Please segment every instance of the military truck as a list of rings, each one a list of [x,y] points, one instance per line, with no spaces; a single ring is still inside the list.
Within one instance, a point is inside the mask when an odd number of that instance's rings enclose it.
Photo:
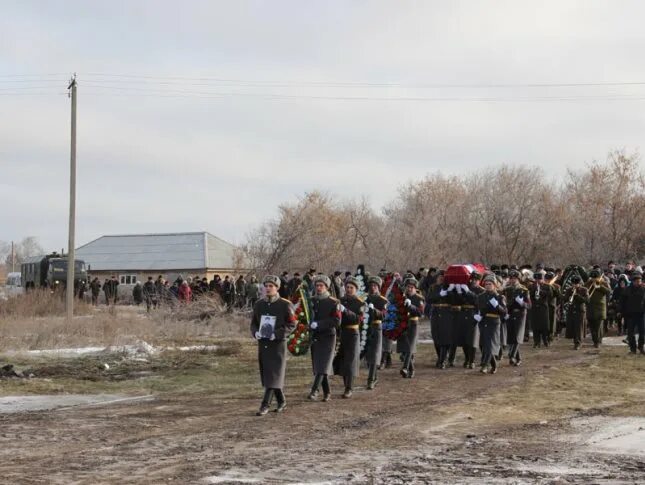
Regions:
[[[21,279],[23,288],[27,291],[37,288],[49,288],[54,289],[67,287],[67,280],[68,258],[55,252],[48,255],[31,257],[26,259],[21,265]],[[84,260],[75,259],[75,277],[74,286],[77,287],[82,283],[87,283],[88,274]]]

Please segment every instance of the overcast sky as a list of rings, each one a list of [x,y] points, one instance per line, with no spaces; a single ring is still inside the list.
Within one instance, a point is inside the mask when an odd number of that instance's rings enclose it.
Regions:
[[[77,246],[105,234],[206,230],[237,244],[253,226],[276,214],[276,206],[315,188],[347,196],[368,195],[377,209],[395,196],[399,185],[434,171],[457,174],[503,163],[541,165],[554,179],[617,148],[640,149],[645,139],[645,85],[544,87],[466,87],[462,85],[645,82],[645,3],[637,1],[328,1],[72,1],[0,0],[0,241],[36,235],[48,251],[66,246],[69,166],[69,100],[64,94],[69,74],[78,72],[78,189]]]

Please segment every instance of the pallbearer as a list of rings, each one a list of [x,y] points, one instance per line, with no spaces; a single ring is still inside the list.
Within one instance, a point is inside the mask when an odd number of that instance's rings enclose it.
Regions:
[[[452,327],[453,317],[450,302],[451,298],[449,292],[453,290],[454,286],[447,285],[444,280],[444,276],[440,275],[437,279],[436,284],[431,287],[430,294],[430,302],[432,306],[431,313],[431,331],[437,356],[436,368],[446,369],[449,351],[452,341]]]
[[[465,302],[462,306],[462,316],[466,325],[465,331],[464,348],[465,357],[464,368],[475,369],[475,362],[476,352],[480,345],[479,325],[473,323],[473,318],[476,311],[476,301],[478,296],[485,291],[480,285],[481,275],[473,270],[470,276],[469,284],[463,286],[465,297]]]
[[[414,360],[418,338],[418,325],[419,319],[424,313],[425,301],[423,297],[417,293],[418,287],[418,281],[413,277],[405,279],[405,299],[404,304],[407,311],[408,321],[408,327],[404,333],[407,343],[408,352],[403,363],[403,367],[400,372],[402,377],[413,378],[415,370],[414,365]]]
[[[566,333],[566,338],[573,339],[574,343],[574,350],[578,350],[585,335],[586,311],[586,306],[589,300],[588,290],[581,284],[581,278],[577,274],[571,277],[572,286],[565,292],[564,300],[569,304],[567,312]]]
[[[341,315],[338,301],[330,296],[329,289],[331,285],[330,279],[324,275],[318,275],[312,280],[314,285],[314,294],[312,298],[312,314],[310,326],[311,352],[314,379],[308,399],[316,401],[318,394],[318,388],[322,385],[323,395],[323,401],[328,402],[331,397],[328,376],[333,374],[333,361],[336,344],[336,336],[340,325]]]
[[[531,307],[531,303],[528,289],[519,283],[520,273],[516,270],[509,271],[509,281],[503,291],[507,304],[508,312],[506,316],[508,354],[510,364],[516,366],[521,365],[521,357],[519,349],[520,345],[524,340],[524,336],[527,310]]]
[[[258,355],[260,374],[262,385],[265,389],[264,397],[260,409],[257,413],[258,417],[265,415],[269,412],[269,407],[274,394],[277,400],[277,407],[276,412],[282,412],[286,407],[286,402],[283,392],[286,368],[286,353],[287,349],[286,338],[295,329],[296,319],[293,306],[288,300],[280,298],[278,292],[280,285],[280,279],[276,276],[266,276],[263,281],[266,292],[265,297],[257,302],[254,306],[251,324],[251,332],[258,342]]]
[[[478,296],[476,305],[478,312],[473,318],[479,323],[480,337],[480,343],[482,351],[481,368],[481,372],[485,374],[490,372],[494,375],[497,371],[497,361],[496,357],[500,349],[500,325],[501,319],[507,314],[505,298],[497,292],[497,277],[493,274],[489,274],[484,277],[484,287],[485,291]]]
[[[360,351],[360,327],[363,321],[364,303],[357,295],[359,286],[359,282],[355,277],[351,276],[345,280],[345,296],[340,299],[341,323],[341,342],[339,351],[340,357],[340,373],[343,377],[345,390],[342,397],[347,398],[351,397],[353,389],[353,382],[359,371]]]
[[[589,292],[589,299],[587,316],[590,327],[594,347],[598,348],[602,342],[603,334],[603,323],[607,318],[607,306],[608,296],[612,293],[609,284],[602,275],[599,269],[594,269],[589,273],[590,279],[587,283],[587,288]]]
[[[369,319],[368,340],[365,357],[369,371],[368,375],[367,390],[373,390],[377,382],[377,367],[381,361],[382,339],[383,341],[382,326],[382,322],[386,315],[388,300],[380,294],[382,283],[382,279],[377,276],[369,278],[368,283],[369,294],[366,300],[369,309],[370,321]]]

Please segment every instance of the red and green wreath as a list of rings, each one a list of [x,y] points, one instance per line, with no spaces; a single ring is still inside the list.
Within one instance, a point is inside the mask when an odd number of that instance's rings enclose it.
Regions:
[[[309,351],[310,341],[309,325],[311,321],[311,301],[306,287],[300,287],[297,293],[298,297],[294,300],[296,321],[296,327],[287,340],[287,347],[290,353],[295,356],[299,356],[304,355]]]
[[[402,289],[400,280],[396,278],[392,275],[388,275],[385,279],[383,286],[386,290],[385,296],[388,300],[387,313],[383,321],[383,328],[385,337],[396,341],[408,327],[408,313],[405,307],[405,296]]]

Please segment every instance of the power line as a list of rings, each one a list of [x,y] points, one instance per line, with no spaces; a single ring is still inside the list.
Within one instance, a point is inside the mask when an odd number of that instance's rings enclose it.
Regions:
[[[315,81],[272,81],[202,77],[160,76],[102,73],[85,73],[91,77],[102,77],[131,79],[135,82],[144,82],[148,80],[170,83],[175,83],[183,81],[196,81],[220,83],[236,83],[263,86],[282,87],[305,86],[336,87],[390,87],[413,88],[445,88],[468,89],[528,88],[569,87],[592,87],[645,86],[645,81],[597,82],[555,82],[533,83],[419,83],[355,82]]]

